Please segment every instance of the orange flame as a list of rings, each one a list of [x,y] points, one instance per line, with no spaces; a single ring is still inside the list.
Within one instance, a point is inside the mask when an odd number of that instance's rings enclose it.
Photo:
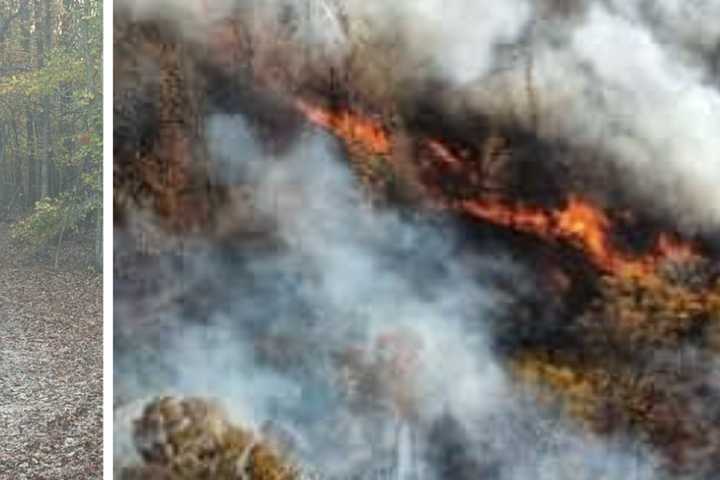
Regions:
[[[656,270],[658,262],[670,259],[678,261],[689,261],[700,257],[691,244],[685,243],[666,234],[660,235],[653,253],[636,256],[617,250],[610,241],[611,222],[604,212],[589,202],[576,196],[571,196],[565,207],[554,211],[491,200],[472,200],[461,202],[460,208],[478,218],[519,231],[536,235],[547,240],[561,240],[575,245],[587,253],[592,263],[600,269],[610,273],[632,275],[647,275]]]
[[[701,257],[692,246],[666,234],[660,236],[653,251],[644,255],[634,255],[617,250],[610,239],[612,222],[602,210],[588,201],[575,196],[570,196],[565,206],[554,211],[520,204],[500,199],[476,199],[460,201],[454,207],[480,219],[518,231],[535,235],[549,241],[561,241],[569,243],[584,251],[596,267],[609,273],[639,276],[649,274],[655,271],[659,262],[666,259],[687,261]],[[378,155],[390,155],[392,142],[390,134],[381,123],[346,109],[335,112],[312,106],[299,99],[296,106],[313,123],[331,132],[345,141],[350,148],[360,148],[366,153]],[[437,159],[455,170],[463,168],[463,160],[458,157],[440,141],[428,139],[427,144]],[[443,194],[432,185],[425,186],[442,200]],[[438,200],[442,205],[448,202]]]
[[[335,112],[312,106],[299,99],[296,104],[300,111],[313,123],[331,132],[345,141],[351,147],[359,147],[368,153],[375,155],[387,155],[391,153],[391,140],[389,135],[382,124],[371,119],[346,109]]]
[[[516,205],[510,205],[500,201],[480,200],[462,201],[461,208],[475,217],[522,232],[534,234],[548,240],[563,240],[577,245],[587,252],[594,264],[604,270],[611,271],[624,270],[645,271],[643,263],[627,259],[613,251],[608,242],[607,234],[610,223],[604,213],[596,209],[591,204],[572,196],[564,208],[554,211],[547,211],[539,208]]]

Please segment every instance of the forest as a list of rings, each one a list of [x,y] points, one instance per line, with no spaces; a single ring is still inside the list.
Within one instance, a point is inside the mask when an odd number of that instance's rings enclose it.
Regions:
[[[102,2],[95,0],[1,0],[0,5],[0,427],[0,479],[52,478],[61,480],[102,478],[102,465],[102,259]]]
[[[542,0],[468,1],[297,0],[274,2],[123,2],[114,12],[114,331],[114,470],[118,479],[212,479],[575,480],[706,480],[720,478],[720,221],[719,170],[720,81],[715,67],[720,50],[719,3]]]
[[[102,263],[101,235],[102,215],[102,58],[102,2],[91,0],[3,0],[0,4],[0,219],[10,224],[12,239],[31,255],[48,255],[57,267],[60,252],[71,242],[78,245],[79,255],[85,263],[99,267]]]

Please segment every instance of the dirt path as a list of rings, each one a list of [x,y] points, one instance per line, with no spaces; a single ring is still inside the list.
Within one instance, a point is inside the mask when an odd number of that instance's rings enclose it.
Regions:
[[[102,479],[102,287],[100,278],[95,274],[79,271],[61,272],[42,265],[30,265],[20,260],[7,240],[7,225],[0,225],[0,480],[47,479]]]

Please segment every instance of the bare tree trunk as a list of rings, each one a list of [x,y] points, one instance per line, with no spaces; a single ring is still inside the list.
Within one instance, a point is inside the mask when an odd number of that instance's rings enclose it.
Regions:
[[[20,142],[17,122],[16,120],[17,116],[12,114],[13,121],[12,121],[14,145],[15,178],[15,190],[12,204],[10,208],[15,208],[19,205],[22,205],[23,199],[25,192],[23,186],[23,174],[22,163],[20,157]]]
[[[47,96],[40,101],[43,107],[42,112],[38,117],[37,127],[38,159],[38,164],[39,174],[37,180],[40,182],[37,189],[38,199],[46,198],[49,194],[48,189],[49,140],[50,105],[50,101]],[[39,0],[34,0],[34,22],[36,30],[35,41],[36,39],[37,65],[38,70],[44,68],[45,64],[45,52],[49,45],[46,45],[47,32],[36,32],[40,25],[44,25],[45,29],[49,27],[49,18],[42,19],[43,10]],[[45,1],[45,13],[48,12],[50,1]]]
[[[27,194],[24,207],[27,209],[31,209],[35,201],[34,175],[35,159],[34,126],[34,117],[31,107],[25,107],[26,144],[27,151],[26,158],[26,167],[27,171],[26,186],[25,190]],[[21,46],[28,59],[28,63],[32,65],[32,59],[31,26],[32,21],[30,4],[29,1],[24,3],[18,13],[21,21]]]
[[[102,267],[102,259],[103,255],[102,242],[102,216],[103,212],[102,202],[97,210],[95,221],[95,262],[98,267]],[[91,39],[90,36],[89,26],[86,20],[83,31],[85,55],[85,64],[86,84],[88,89],[92,90],[93,86],[92,81],[92,69],[93,69],[91,56],[89,48]],[[90,18],[91,14],[92,2],[86,1],[84,5],[85,13],[85,18]],[[88,133],[92,130],[89,121],[86,125],[86,130]]]
[[[43,100],[42,129],[42,158],[40,166],[40,198],[45,198],[49,196],[49,172],[52,155],[51,148],[51,109],[52,105],[50,96],[46,96]],[[38,34],[37,38],[38,50],[38,65],[41,69],[45,64],[45,52],[52,48],[52,31],[53,25],[51,17],[52,12],[51,1],[46,0],[44,12],[45,16],[43,24],[44,26],[44,31],[42,35]],[[41,24],[40,20],[40,10],[36,0],[36,27]]]
[[[28,193],[26,208],[32,209],[37,198],[36,160],[35,143],[35,126],[34,115],[31,109],[27,107],[26,112],[26,130],[27,139],[26,143],[27,153],[27,186],[26,190]]]

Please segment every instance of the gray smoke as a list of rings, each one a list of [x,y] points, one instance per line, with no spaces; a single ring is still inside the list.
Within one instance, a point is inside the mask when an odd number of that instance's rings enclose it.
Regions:
[[[292,151],[278,158],[264,154],[242,116],[215,115],[208,120],[208,144],[222,178],[242,179],[257,193],[254,207],[258,216],[272,221],[284,247],[272,254],[227,250],[212,244],[184,260],[182,268],[165,265],[180,290],[176,297],[192,302],[209,297],[200,309],[168,303],[158,315],[155,335],[151,327],[137,328],[138,318],[131,318],[132,305],[116,302],[118,338],[127,338],[128,349],[116,354],[116,393],[132,400],[166,392],[219,398],[240,424],[258,427],[269,420],[292,431],[297,459],[330,478],[374,478],[383,471],[429,479],[460,478],[593,478],[600,473],[614,477],[628,472],[629,465],[637,465],[637,478],[658,478],[649,454],[641,447],[632,455],[622,450],[628,441],[594,439],[533,404],[510,381],[490,347],[489,322],[503,311],[503,294],[494,287],[493,271],[512,278],[515,283],[527,282],[523,269],[498,252],[459,256],[452,230],[404,219],[397,212],[369,209],[350,170],[339,160],[340,152],[330,138],[314,133],[305,135]],[[120,456],[129,452],[129,420],[136,411],[131,407],[117,415],[116,440]],[[288,340],[271,352],[282,357],[276,362],[258,353],[258,345],[268,337]],[[337,359],[354,351],[353,363],[344,364]],[[465,457],[458,464],[457,451]]]
[[[541,107],[541,132],[551,136],[564,136],[592,145],[600,145],[633,173],[631,187],[635,187],[651,202],[674,213],[686,227],[716,228],[720,222],[720,198],[714,186],[720,179],[720,92],[715,84],[709,83],[702,64],[687,59],[674,44],[664,44],[649,26],[598,5],[591,8],[585,21],[569,33],[566,43],[559,47],[548,45],[539,47],[536,78]]]
[[[459,461],[469,478],[627,478],[662,478],[642,445],[630,453],[627,440],[587,438],[565,422],[546,422],[554,417],[530,403],[512,385],[489,346],[488,323],[503,311],[503,293],[494,289],[491,277],[497,271],[519,283],[527,282],[523,269],[498,252],[458,258],[452,233],[403,219],[398,213],[369,210],[351,173],[338,161],[339,151],[327,137],[308,135],[291,151],[276,159],[266,154],[242,116],[214,116],[208,120],[208,141],[219,181],[248,183],[256,194],[253,212],[274,225],[284,247],[276,254],[228,251],[208,242],[202,253],[183,259],[183,266],[164,265],[180,298],[211,297],[201,310],[170,305],[161,312],[156,333],[144,326],[147,338],[133,338],[133,305],[116,304],[119,337],[126,337],[130,347],[116,359],[116,390],[133,400],[167,391],[220,397],[241,423],[258,426],[269,418],[290,426],[298,440],[298,456],[329,475],[368,470],[370,465],[401,456],[404,472],[408,451],[421,452],[417,467],[429,478],[450,478],[437,466],[449,464],[441,450],[455,442],[466,457]],[[389,77],[417,82],[439,76],[454,84],[446,104],[465,103],[536,128],[541,137],[601,148],[633,174],[627,181],[650,201],[678,215],[688,228],[717,228],[720,222],[720,95],[717,77],[719,35],[717,2],[513,1],[489,4],[466,1],[391,2],[347,0],[339,10],[350,19],[344,43],[325,50],[342,57],[361,44],[369,58],[386,54],[378,46],[394,45],[407,56],[396,67],[404,71]],[[397,398],[377,398],[382,405],[355,404],[337,392],[344,371],[335,358],[347,351],[358,351],[361,365],[384,365],[379,345],[388,335],[411,339],[419,353],[414,372],[401,386],[402,409]],[[177,1],[132,3],[118,2],[137,18],[164,17],[176,20],[190,39],[199,39],[209,24],[199,5]],[[294,38],[315,45],[339,39],[321,28],[338,21],[331,1]],[[290,338],[285,352],[293,368],[282,368],[257,354],[257,338]],[[127,447],[127,417],[120,413],[116,425],[118,445]],[[230,14],[237,2],[213,2],[212,18]],[[266,2],[265,7],[282,11],[288,4],[303,12],[307,2]],[[397,438],[413,438],[413,448],[396,448]],[[434,428],[456,421],[458,428]]]
[[[429,58],[432,69],[418,69],[415,76],[440,75],[457,86],[447,98],[447,104],[473,104],[477,110],[511,118],[538,130],[541,137],[562,139],[576,145],[598,147],[632,174],[628,187],[639,190],[650,203],[672,212],[685,228],[716,229],[720,224],[720,194],[715,186],[720,182],[720,34],[717,20],[720,6],[716,1],[573,1],[551,0],[532,2],[518,0],[489,6],[481,2],[395,2],[384,8],[385,2],[358,2],[362,7],[350,8],[372,28],[376,26],[402,31],[414,55]]]
[[[720,160],[720,50],[719,3],[713,0],[682,1],[610,0],[516,0],[492,3],[465,0],[388,2],[377,0],[318,0],[258,2],[231,0],[209,3],[169,1],[146,2],[124,0],[118,7],[138,16],[163,16],[175,19],[190,38],[201,39],[210,21],[241,9],[248,18],[257,52],[279,37],[272,33],[280,18],[297,23],[293,36],[283,40],[288,49],[282,62],[298,75],[319,70],[297,66],[299,49],[304,45],[315,53],[304,60],[340,65],[351,60],[360,68],[352,74],[373,86],[374,90],[405,92],[431,78],[441,77],[455,86],[445,100],[449,108],[462,103],[536,129],[541,137],[604,150],[608,162],[617,162],[628,172],[627,187],[638,191],[649,203],[675,215],[683,228],[712,230],[720,227]],[[274,58],[282,55],[274,45],[267,54]]]

